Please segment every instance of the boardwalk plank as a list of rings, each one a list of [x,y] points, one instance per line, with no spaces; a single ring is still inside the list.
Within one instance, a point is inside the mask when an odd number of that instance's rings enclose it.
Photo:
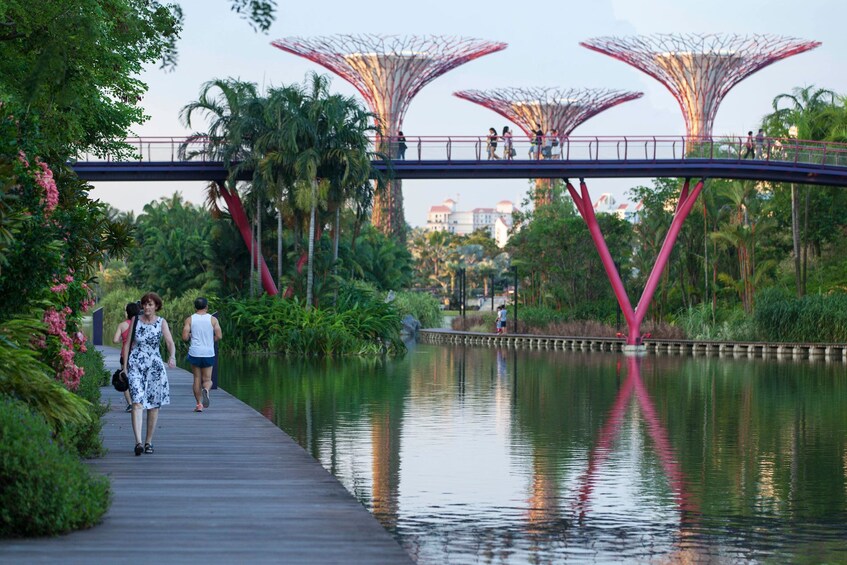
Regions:
[[[100,526],[59,537],[0,541],[0,563],[135,563],[139,562],[188,563],[306,563],[385,564],[412,563],[411,559],[366,509],[348,493],[338,481],[292,439],[253,409],[221,390],[213,391],[211,407],[202,413],[194,413],[190,373],[180,369],[169,369],[172,405],[162,408],[154,442],[156,454],[134,456],[130,416],[123,411],[122,395],[107,387],[102,390],[104,400],[113,403],[101,433],[108,455],[89,463],[94,469],[111,477],[113,492],[112,506]],[[108,368],[118,366],[117,349],[103,348]]]

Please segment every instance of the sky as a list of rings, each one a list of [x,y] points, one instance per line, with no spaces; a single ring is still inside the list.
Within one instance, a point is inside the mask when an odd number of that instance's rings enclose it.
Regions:
[[[738,84],[724,99],[713,127],[714,134],[741,134],[757,127],[761,117],[771,111],[772,98],[800,86],[814,85],[847,94],[847,35],[842,31],[847,17],[847,3],[840,0],[770,1],[613,0],[524,2],[497,0],[430,0],[423,2],[324,0],[317,2],[278,0],[278,18],[267,34],[254,32],[248,23],[230,10],[228,0],[182,0],[186,23],[179,44],[179,65],[168,73],[151,64],[140,77],[150,88],[141,103],[150,119],[133,131],[140,136],[184,136],[191,132],[179,122],[179,109],[198,97],[201,86],[210,79],[231,77],[254,82],[264,88],[302,82],[311,71],[331,75],[333,91],[359,96],[351,85],[315,63],[272,47],[269,42],[281,37],[360,33],[462,36],[509,43],[505,50],[468,62],[428,84],[412,101],[402,129],[407,136],[426,135],[482,136],[491,126],[500,130],[509,123],[493,111],[452,96],[458,90],[532,86],[604,88],[641,91],[645,97],[612,108],[583,123],[572,135],[682,135],[685,121],[674,98],[658,81],[622,62],[579,46],[581,40],[599,36],[681,32],[768,33],[821,41],[819,48],[773,64]],[[429,207],[452,197],[460,210],[492,206],[504,199],[519,203],[527,196],[527,180],[429,180],[403,182],[406,219],[413,226],[424,225]],[[188,202],[203,203],[204,183],[96,183],[91,195],[121,210],[140,212],[146,203],[180,191]],[[594,198],[607,191],[622,203],[629,188],[645,183],[645,179],[598,179],[589,183]]]

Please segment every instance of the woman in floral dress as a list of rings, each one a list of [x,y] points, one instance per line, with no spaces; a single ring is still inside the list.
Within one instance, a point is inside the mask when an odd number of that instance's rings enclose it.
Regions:
[[[132,427],[136,443],[134,450],[136,457],[143,452],[152,454],[154,450],[152,443],[160,406],[170,404],[169,387],[165,365],[160,354],[160,340],[164,337],[169,355],[168,367],[175,368],[175,345],[166,320],[156,314],[162,307],[162,299],[155,293],[151,292],[144,295],[141,300],[142,314],[138,319],[134,335],[125,342],[121,357],[125,360],[123,368],[128,377],[130,394],[132,402]],[[147,412],[147,425],[145,444],[141,444],[142,414],[144,408]]]

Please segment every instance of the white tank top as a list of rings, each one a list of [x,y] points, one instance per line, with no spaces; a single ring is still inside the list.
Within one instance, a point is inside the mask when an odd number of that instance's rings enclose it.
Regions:
[[[212,315],[208,314],[201,315],[195,314],[191,318],[190,336],[191,336],[188,354],[193,357],[215,357],[214,342],[214,331],[211,322]]]

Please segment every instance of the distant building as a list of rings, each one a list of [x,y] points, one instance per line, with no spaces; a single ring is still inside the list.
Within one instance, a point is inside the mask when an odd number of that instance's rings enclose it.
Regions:
[[[596,214],[604,213],[609,214],[613,214],[631,223],[638,223],[640,219],[640,213],[643,206],[643,202],[638,202],[637,204],[627,203],[618,204],[613,196],[609,193],[603,193],[593,205],[594,210]]]
[[[505,200],[497,203],[496,208],[478,208],[468,211],[460,211],[456,209],[456,201],[448,199],[439,204],[431,207],[427,218],[426,231],[445,231],[459,235],[468,235],[474,231],[484,229],[494,238],[500,248],[504,247],[508,239],[508,232],[512,225],[512,212],[517,209],[512,202]]]

